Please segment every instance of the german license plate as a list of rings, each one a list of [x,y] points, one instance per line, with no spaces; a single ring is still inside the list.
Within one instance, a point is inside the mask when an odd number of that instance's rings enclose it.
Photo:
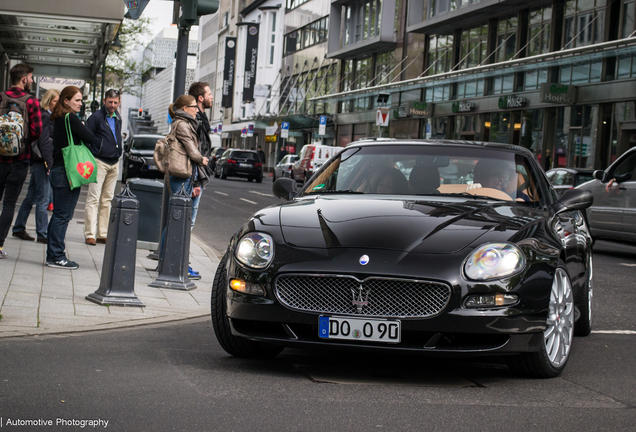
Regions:
[[[323,316],[319,316],[319,338],[332,339],[356,340],[394,343],[399,343],[401,340],[401,325],[400,321],[379,320]]]
[[[247,168],[251,168],[252,166],[251,164],[245,163],[240,163],[239,166],[242,167]]]

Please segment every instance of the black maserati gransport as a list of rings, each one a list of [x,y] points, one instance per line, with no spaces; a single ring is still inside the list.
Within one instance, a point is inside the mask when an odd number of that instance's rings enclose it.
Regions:
[[[592,265],[591,238],[581,211],[593,203],[590,192],[572,189],[559,198],[531,153],[521,146],[457,141],[410,141],[385,139],[356,141],[331,158],[299,191],[294,180],[279,178],[272,187],[275,195],[287,201],[258,211],[234,235],[216,273],[212,293],[212,321],[219,343],[230,354],[243,357],[274,357],[286,347],[341,347],[359,350],[384,350],[451,355],[505,354],[512,371],[538,377],[555,377],[563,371],[570,354],[574,335],[589,335],[592,321]]]

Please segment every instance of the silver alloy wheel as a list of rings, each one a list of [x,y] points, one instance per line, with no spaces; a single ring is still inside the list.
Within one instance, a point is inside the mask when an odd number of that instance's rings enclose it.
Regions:
[[[571,347],[573,338],[574,322],[574,306],[572,289],[568,274],[561,268],[557,268],[553,282],[550,298],[549,311],[547,322],[547,327],[544,333],[544,342],[547,356],[552,366],[559,367],[567,361]]]

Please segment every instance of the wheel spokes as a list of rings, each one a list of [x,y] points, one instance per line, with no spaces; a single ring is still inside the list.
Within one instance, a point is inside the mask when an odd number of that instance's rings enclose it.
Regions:
[[[573,333],[574,315],[574,310],[573,297],[571,285],[568,277],[564,270],[559,268],[556,272],[553,282],[550,298],[549,313],[544,334],[544,339],[545,349],[551,364],[558,367],[567,360],[571,346]]]

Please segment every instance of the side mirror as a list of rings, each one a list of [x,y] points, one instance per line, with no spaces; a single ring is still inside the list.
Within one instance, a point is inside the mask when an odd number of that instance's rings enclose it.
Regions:
[[[569,189],[564,193],[556,203],[554,203],[552,207],[556,214],[558,214],[566,211],[583,210],[589,207],[593,204],[593,195],[591,191],[579,189]]]
[[[601,182],[605,182],[606,174],[606,172],[602,170],[597,170],[593,172],[593,177],[596,179],[600,180]]]
[[[279,198],[283,199],[287,201],[292,200],[296,195],[298,191],[298,187],[296,182],[294,179],[284,178],[279,178],[273,183],[272,190],[275,196]]]

